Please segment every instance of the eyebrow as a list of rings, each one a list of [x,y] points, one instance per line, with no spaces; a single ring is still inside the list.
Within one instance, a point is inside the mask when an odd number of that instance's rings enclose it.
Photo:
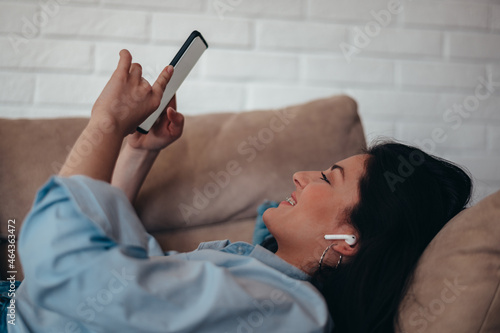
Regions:
[[[339,169],[342,175],[343,180],[345,180],[345,173],[344,168],[336,164],[335,164],[331,167],[331,171],[333,171],[335,169]]]

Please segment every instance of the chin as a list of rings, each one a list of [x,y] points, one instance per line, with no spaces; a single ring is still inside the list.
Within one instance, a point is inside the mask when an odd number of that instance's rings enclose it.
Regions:
[[[263,213],[262,218],[264,223],[269,230],[271,230],[272,227],[275,223],[276,219],[275,212],[276,208],[269,208]]]
[[[262,217],[263,221],[266,226],[268,225],[269,217],[270,210],[273,208],[270,208],[268,209],[263,213]]]

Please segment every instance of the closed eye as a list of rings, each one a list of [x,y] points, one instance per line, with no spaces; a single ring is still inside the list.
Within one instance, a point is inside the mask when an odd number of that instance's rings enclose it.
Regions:
[[[322,171],[321,173],[322,177],[320,178],[325,181],[329,184],[331,184],[329,180],[328,180],[326,176]]]

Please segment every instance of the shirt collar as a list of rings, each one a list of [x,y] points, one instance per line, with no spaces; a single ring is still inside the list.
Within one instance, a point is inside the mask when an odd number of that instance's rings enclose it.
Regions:
[[[255,245],[255,246],[245,242],[238,242],[232,243],[228,240],[205,242],[200,244],[197,250],[212,249],[252,257],[294,279],[306,281],[312,280],[308,274],[296,267],[285,261],[272,252],[259,245]]]

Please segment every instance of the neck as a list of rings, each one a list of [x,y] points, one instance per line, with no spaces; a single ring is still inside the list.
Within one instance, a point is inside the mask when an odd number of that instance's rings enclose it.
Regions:
[[[318,262],[313,262],[309,261],[304,258],[291,254],[286,251],[280,250],[278,247],[278,251],[275,254],[283,260],[292,265],[298,268],[307,274],[311,276],[314,274],[318,267]]]

